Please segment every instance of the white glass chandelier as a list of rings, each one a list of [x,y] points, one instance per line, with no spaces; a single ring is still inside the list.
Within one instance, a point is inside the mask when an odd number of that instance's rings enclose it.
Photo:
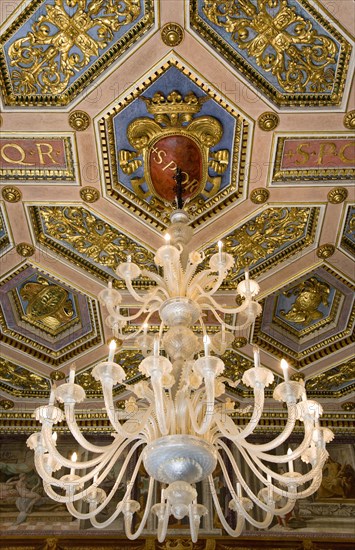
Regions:
[[[106,411],[114,432],[112,442],[104,447],[93,444],[82,435],[75,420],[75,404],[85,400],[84,388],[74,382],[75,370],[71,370],[68,382],[52,389],[49,405],[37,408],[36,417],[42,424],[42,431],[29,436],[28,446],[35,451],[35,465],[49,497],[66,505],[72,515],[80,519],[89,519],[94,527],[106,528],[122,513],[127,537],[132,540],[140,536],[151,513],[156,516],[158,539],[161,543],[166,535],[170,516],[188,519],[192,542],[197,540],[201,517],[208,513],[207,507],[198,502],[197,482],[208,480],[215,509],[225,531],[233,537],[240,536],[246,521],[256,528],[267,528],[275,516],[284,516],[292,510],[297,499],[308,497],[317,490],[321,482],[323,466],[328,456],[324,445],[334,437],[330,430],[319,425],[322,408],[317,402],[307,399],[304,383],[289,380],[284,361],[284,381],[274,388],[273,398],[287,405],[288,420],[281,434],[268,443],[254,444],[247,440],[258,425],[264,406],[264,391],[274,380],[272,372],[260,365],[258,348],[254,348],[254,366],[244,373],[242,383],[254,390],[254,407],[250,420],[245,426],[236,424],[231,417],[235,405],[230,401],[217,400],[225,393],[224,363],[220,357],[232,343],[234,330],[248,327],[262,311],[255,299],[260,287],[248,277],[248,270],[236,289],[243,302],[239,307],[222,307],[214,297],[234,263],[232,256],[222,251],[222,242],[209,261],[209,269],[198,269],[204,258],[204,253],[186,251],[192,232],[180,200],[179,207],[172,215],[167,242],[156,251],[155,261],[162,275],[143,270],[129,259],[117,267],[117,275],[124,280],[129,293],[140,306],[137,314],[127,317],[120,313],[121,294],[110,284],[98,297],[109,313],[106,323],[111,327],[114,337],[107,360],[95,366],[91,374],[102,384]],[[115,407],[112,390],[116,384],[125,384],[125,371],[114,361],[115,339],[133,338],[123,334],[124,325],[144,316],[146,321],[133,336],[144,357],[138,369],[147,378],[127,388],[134,394],[126,403],[126,413],[120,413]],[[58,452],[53,426],[65,418],[72,434],[89,459],[84,461],[77,460],[76,452],[70,460]],[[133,529],[133,517],[141,505],[131,497],[142,464],[150,477],[145,507]],[[223,475],[225,486],[230,495],[229,508],[234,517],[233,526],[229,525],[214,486],[213,473],[218,464]],[[101,523],[96,517],[110,502],[124,478],[128,465],[135,463],[123,497],[109,518]],[[277,452],[293,431],[296,419],[304,423],[304,437],[298,447],[282,455]],[[123,464],[113,487],[108,494],[100,487],[118,460]],[[221,329],[209,338],[204,321],[205,312],[212,313]],[[141,296],[133,286],[132,281],[142,275],[154,284]],[[148,327],[150,317],[157,312],[161,320],[159,333],[149,334]],[[238,314],[236,326],[225,323],[225,314]],[[303,473],[294,470],[294,461],[299,458],[306,464]],[[251,512],[255,504],[261,510],[257,520]],[[64,404],[64,414],[56,404],[56,400]],[[243,475],[247,468],[253,474]],[[256,476],[253,484],[250,475]]]

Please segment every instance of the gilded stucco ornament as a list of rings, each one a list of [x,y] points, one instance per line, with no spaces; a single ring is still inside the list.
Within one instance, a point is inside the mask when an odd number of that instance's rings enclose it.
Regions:
[[[173,47],[179,45],[182,41],[184,37],[184,33],[183,29],[179,24],[175,23],[167,23],[162,27],[161,33],[162,41],[168,46]]]
[[[328,201],[332,204],[338,204],[344,202],[348,196],[348,192],[346,188],[341,187],[337,187],[330,190],[327,196],[328,197]]]
[[[328,297],[330,293],[330,287],[329,285],[318,280],[314,276],[295,287],[283,293],[286,297],[297,296],[295,300],[288,311],[282,310],[280,311],[280,315],[289,321],[300,324],[301,326],[306,327],[315,321],[323,318],[324,314],[318,309],[320,305],[328,306]]]
[[[65,374],[64,372],[59,370],[55,370],[50,373],[50,379],[53,381],[59,381],[64,379],[65,378]]]
[[[276,114],[272,112],[266,112],[264,113],[258,117],[258,125],[261,130],[266,131],[268,132],[273,130],[278,126],[279,122],[279,116]]]
[[[162,92],[157,92],[150,98],[142,96],[148,111],[154,118],[142,117],[134,120],[127,126],[127,138],[134,151],[122,149],[119,152],[119,164],[123,174],[132,175],[131,184],[136,195],[143,200],[151,194],[164,205],[174,201],[176,196],[172,182],[172,167],[181,167],[184,178],[183,185],[183,199],[191,201],[200,194],[206,199],[214,196],[220,190],[221,176],[227,170],[230,160],[229,149],[211,150],[223,138],[223,127],[219,120],[212,116],[196,116],[205,102],[209,100],[209,96],[198,97],[193,91],[183,95],[175,90],[165,96]],[[144,165],[144,177],[138,177],[138,169]],[[209,172],[210,168],[217,176],[212,176]],[[172,150],[175,156],[172,161]],[[149,187],[147,192],[145,184]]]
[[[258,89],[270,97],[279,105],[303,105],[339,104],[344,88],[349,59],[351,54],[351,44],[330,23],[327,19],[306,0],[286,0],[254,1],[248,0],[226,2],[222,0],[201,2],[193,0],[190,3],[190,20],[193,28],[236,68],[249,78]]]
[[[326,243],[318,247],[316,252],[318,257],[322,259],[326,259],[330,257],[334,254],[336,249],[334,245],[330,243]]]
[[[343,123],[345,127],[351,130],[354,130],[355,128],[355,110],[352,110],[345,114],[345,115],[343,119]]]
[[[91,120],[89,115],[85,112],[81,110],[77,110],[72,112],[69,116],[69,124],[74,130],[79,131],[84,131],[89,127]]]
[[[250,194],[250,199],[253,203],[258,204],[262,204],[266,202],[269,198],[270,194],[269,190],[264,188],[257,188],[253,190],[252,190]]]
[[[351,412],[351,411],[355,410],[355,402],[344,402],[346,403],[342,403],[341,406],[342,409],[347,412]]]
[[[22,198],[22,194],[20,190],[16,187],[11,186],[7,186],[2,189],[2,196],[4,200],[8,202],[13,203],[19,202]]]
[[[24,257],[28,257],[32,256],[35,252],[35,249],[33,245],[29,243],[24,242],[17,244],[16,249],[17,253]]]
[[[233,342],[232,345],[233,348],[237,350],[243,347],[248,344],[247,338],[243,337],[236,337]]]
[[[349,384],[354,384],[355,376],[355,360],[352,359],[317,376],[315,376],[306,382],[306,390],[329,390],[333,388],[337,389]]]
[[[138,1],[134,0],[56,0],[52,2],[32,0],[20,18],[21,26],[17,20],[8,28],[3,40],[5,45],[2,62],[6,61],[8,69],[4,85],[6,104],[66,105],[116,59],[120,56],[142,36],[154,24],[155,12],[151,0]]]
[[[298,372],[291,375],[290,378],[293,381],[298,381],[296,382],[304,381],[305,377],[304,373]]]
[[[80,191],[80,196],[83,201],[90,203],[96,202],[100,198],[100,194],[98,190],[97,189],[93,187],[87,186],[88,187],[83,187]]]
[[[15,404],[12,400],[5,399],[1,399],[3,400],[0,400],[0,407],[5,410],[9,410],[13,408],[14,408]]]
[[[73,304],[69,297],[69,292],[64,288],[58,285],[52,284],[44,277],[38,276],[36,281],[26,283],[21,289],[20,294],[23,300],[27,302],[26,312],[25,316],[26,320],[36,325],[38,324],[44,328],[51,331],[55,331],[63,325],[65,325],[73,318],[74,314]]]

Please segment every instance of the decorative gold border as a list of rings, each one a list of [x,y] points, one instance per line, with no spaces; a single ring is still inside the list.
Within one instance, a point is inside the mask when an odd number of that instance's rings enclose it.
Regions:
[[[249,122],[238,112],[211,89],[198,77],[183,64],[176,59],[169,59],[158,69],[138,86],[127,96],[122,99],[109,111],[102,116],[98,122],[99,145],[102,161],[104,179],[107,195],[115,200],[125,208],[160,230],[164,230],[169,222],[169,217],[165,214],[166,206],[162,212],[154,207],[154,200],[149,204],[137,196],[131,191],[119,183],[117,168],[116,147],[114,136],[113,118],[142,94],[145,90],[171,67],[175,67],[188,77],[216,102],[235,118],[236,124],[234,147],[231,157],[232,158],[230,185],[206,201],[195,202],[191,225],[194,229],[234,202],[242,196],[244,187],[247,183],[245,179],[246,175],[246,156],[249,136],[251,129]]]
[[[6,105],[20,106],[26,106],[30,105],[39,106],[63,106],[67,105],[78,95],[103,73],[111,64],[119,58],[152,27],[155,21],[155,12],[153,0],[144,0],[145,14],[143,18],[139,21],[124,34],[121,39],[114,43],[112,45],[107,52],[99,56],[95,63],[90,67],[74,82],[62,93],[50,96],[40,94],[18,95],[13,93],[6,62],[3,51],[3,46],[0,50],[0,88],[3,92],[4,100]],[[33,0],[19,15],[16,19],[5,31],[0,40],[0,44],[4,45],[9,38],[29,19],[41,4],[44,0]]]
[[[110,274],[92,263],[87,259],[80,257],[79,254],[50,239],[42,230],[42,226],[40,214],[40,207],[46,205],[41,205],[31,206],[28,208],[31,223],[37,242],[47,247],[66,259],[76,266],[89,272],[96,276],[101,280],[106,282],[110,278]],[[141,247],[145,249],[150,253],[153,253],[146,245],[136,240],[129,232],[121,230],[112,225],[112,221],[106,220],[101,214],[89,208],[87,204],[86,205],[71,203],[63,206],[70,207],[75,206],[87,210],[92,214],[105,221],[119,232],[120,231],[135,243],[138,243]],[[135,288],[145,288],[150,287],[152,283],[149,279],[143,277],[131,282]],[[116,278],[112,281],[114,288],[125,289],[126,287],[124,281]]]
[[[355,204],[349,204],[347,208],[345,213],[343,227],[340,242],[340,249],[343,249],[345,252],[353,257],[355,256],[355,242],[351,241],[345,234],[346,224],[347,226],[348,221],[348,217],[350,217],[351,209],[351,208],[355,206]]]
[[[4,178],[4,182],[11,181],[22,181],[35,180],[36,182],[75,182],[77,178],[76,179],[74,156],[73,152],[75,145],[72,139],[74,136],[68,136],[49,134],[45,136],[43,134],[29,137],[27,132],[22,133],[2,133],[0,138],[5,139],[9,138],[35,141],[36,139],[41,140],[46,139],[50,140],[56,139],[62,140],[64,147],[64,151],[67,170],[51,168],[41,168],[37,166],[33,168],[25,167],[20,168],[0,169],[0,176]]]
[[[337,77],[334,81],[334,87],[338,90],[330,94],[312,94],[308,93],[302,94],[292,94],[282,93],[274,88],[274,86],[257,72],[252,66],[247,63],[241,55],[234,49],[198,15],[198,0],[191,0],[190,5],[190,27],[204,40],[212,47],[214,51],[229,62],[232,67],[238,71],[245,77],[260,91],[267,97],[280,107],[287,106],[287,107],[296,106],[300,107],[315,106],[336,106],[341,104],[343,94],[352,50],[351,46],[344,37],[336,28],[332,27],[329,21],[321,15],[316,6],[312,6],[307,0],[298,0],[303,7],[310,15],[314,19],[336,39],[340,46],[339,56],[337,62]]]
[[[316,136],[310,136],[307,134],[298,133],[293,135],[275,136],[276,143],[273,146],[273,170],[270,181],[270,185],[291,183],[296,185],[300,185],[304,182],[309,182],[313,184],[317,182],[322,185],[326,179],[328,185],[333,185],[337,182],[351,181],[355,174],[355,168],[329,168],[317,169],[313,168],[287,169],[281,169],[281,165],[283,158],[284,147],[287,140],[298,141],[327,140],[348,139],[354,140],[353,135],[348,133],[341,135],[337,134],[333,136],[331,134]]]

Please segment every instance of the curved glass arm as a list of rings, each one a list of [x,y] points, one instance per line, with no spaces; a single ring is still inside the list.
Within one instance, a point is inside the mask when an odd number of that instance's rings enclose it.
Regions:
[[[125,532],[128,539],[133,540],[137,539],[141,534],[146,524],[149,514],[151,510],[152,496],[153,498],[154,479],[150,478],[149,482],[147,498],[145,504],[145,510],[141,521],[135,533],[132,533],[131,528],[131,522],[125,522]]]

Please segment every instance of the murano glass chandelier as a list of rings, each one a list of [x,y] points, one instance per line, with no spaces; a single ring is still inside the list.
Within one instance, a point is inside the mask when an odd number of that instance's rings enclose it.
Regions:
[[[113,334],[108,359],[95,366],[91,374],[101,383],[107,415],[112,426],[112,442],[103,447],[86,440],[76,422],[74,406],[85,399],[85,390],[75,382],[75,370],[71,369],[68,382],[52,389],[49,404],[36,409],[36,417],[43,429],[31,435],[26,444],[35,451],[35,465],[49,497],[66,505],[70,513],[78,519],[88,519],[95,528],[106,528],[122,514],[127,538],[135,539],[141,535],[151,514],[156,517],[158,541],[165,540],[170,516],[189,524],[192,542],[197,540],[201,518],[208,513],[207,507],[200,502],[196,484],[202,481],[208,483],[215,512],[228,535],[235,537],[241,534],[247,522],[256,528],[267,529],[276,515],[282,517],[292,511],[296,501],[312,495],[320,486],[323,466],[328,456],[325,446],[333,437],[332,431],[319,425],[322,408],[316,401],[307,399],[304,383],[288,379],[287,362],[282,361],[284,380],[274,388],[273,398],[287,406],[288,419],[282,432],[271,441],[259,445],[250,441],[264,409],[264,390],[273,383],[274,373],[260,365],[259,351],[254,347],[254,367],[244,372],[242,383],[254,390],[254,404],[250,420],[240,425],[233,420],[234,403],[225,397],[225,384],[234,384],[223,375],[225,365],[221,358],[234,339],[234,331],[249,327],[262,310],[255,298],[259,290],[258,284],[249,278],[248,270],[236,289],[242,303],[237,307],[224,307],[215,296],[234,264],[233,256],[223,251],[222,242],[209,260],[209,267],[203,270],[204,254],[187,248],[193,233],[182,203],[181,178],[177,173],[178,209],[173,212],[165,244],[157,250],[155,257],[158,273],[140,269],[129,257],[117,267],[117,276],[123,279],[130,295],[139,306],[139,312],[127,317],[120,312],[121,294],[110,284],[99,294],[99,301],[109,310],[106,322]],[[119,412],[113,402],[113,387],[125,383],[125,371],[115,360],[115,341],[133,337],[144,358],[138,367],[145,380],[126,387],[133,393],[126,403],[126,413]],[[59,453],[53,427],[64,419],[88,460],[78,460],[75,452],[70,459]],[[132,496],[142,465],[150,478],[144,508]],[[297,419],[304,424],[304,438],[297,448],[282,454],[281,450],[292,433]],[[102,522],[96,517],[109,506],[128,470],[131,474],[122,497],[109,517]],[[218,498],[213,474],[219,466],[225,489],[230,496],[228,514]],[[101,487],[117,462],[122,466],[108,494]],[[148,291],[139,293],[131,282],[142,276],[152,282]],[[145,321],[134,334],[126,335],[123,330],[127,323],[143,317]],[[206,313],[213,316],[220,329],[209,336],[204,320]],[[158,333],[150,333],[148,323],[158,313],[161,321]],[[301,472],[295,471],[294,461],[300,458],[305,464]],[[238,320],[234,326],[226,322],[228,313]],[[64,404],[64,412],[56,405],[57,401]]]

